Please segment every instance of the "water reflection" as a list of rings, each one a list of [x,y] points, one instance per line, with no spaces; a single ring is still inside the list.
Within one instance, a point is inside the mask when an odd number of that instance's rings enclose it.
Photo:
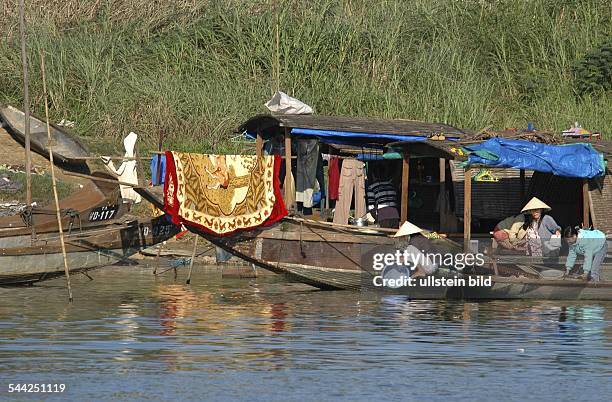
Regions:
[[[384,296],[345,292],[320,292],[301,285],[287,284],[276,278],[252,280],[222,280],[218,274],[205,274],[196,270],[190,286],[184,285],[180,274],[177,283],[170,277],[156,278],[147,270],[113,268],[96,274],[94,283],[74,278],[75,305],[65,305],[65,291],[61,281],[53,281],[34,288],[0,289],[0,377],[52,374],[74,380],[101,376],[103,384],[121,387],[124,372],[135,382],[164,376],[138,391],[145,395],[153,389],[159,394],[180,392],[186,378],[198,375],[198,382],[189,382],[192,390],[236,389],[237,396],[264,395],[282,386],[316,392],[317,387],[326,386],[365,398],[391,378],[414,378],[433,371],[437,375],[421,385],[412,385],[415,398],[437,383],[441,388],[455,384],[456,389],[469,391],[456,374],[470,372],[470,387],[482,387],[501,382],[527,382],[525,388],[516,395],[530,397],[540,378],[575,378],[565,369],[585,370],[590,381],[599,381],[604,388],[611,385],[604,379],[611,374],[612,336],[612,303],[579,303],[492,301],[485,302],[413,301],[401,296]],[[582,397],[578,388],[563,391],[562,397]],[[241,394],[235,383],[244,383],[248,390]],[[492,371],[500,376],[491,378]]]

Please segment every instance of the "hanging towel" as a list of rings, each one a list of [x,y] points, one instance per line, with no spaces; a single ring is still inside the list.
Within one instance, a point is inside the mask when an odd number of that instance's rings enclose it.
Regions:
[[[119,177],[119,181],[138,185],[137,166],[137,161],[133,159],[129,160],[124,160],[120,166],[116,168],[110,157],[101,156],[101,158],[107,169]],[[129,158],[134,158],[137,136],[134,132],[130,132],[123,140],[125,151],[124,157]],[[129,186],[120,185],[121,194],[124,202],[131,202],[138,203],[141,201],[141,197]]]
[[[336,156],[332,156],[329,161],[328,174],[328,191],[330,200],[338,200],[338,193],[340,178],[340,159]]]

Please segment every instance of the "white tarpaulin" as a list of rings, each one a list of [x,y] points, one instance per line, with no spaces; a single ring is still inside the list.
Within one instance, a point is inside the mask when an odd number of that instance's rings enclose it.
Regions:
[[[313,114],[313,109],[308,105],[295,98],[292,97],[281,91],[277,91],[274,95],[265,105],[270,111],[274,113],[291,114]]]

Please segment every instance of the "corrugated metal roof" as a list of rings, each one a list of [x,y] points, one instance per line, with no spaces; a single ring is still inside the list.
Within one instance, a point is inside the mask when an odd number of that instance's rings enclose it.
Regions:
[[[271,131],[275,131],[279,128],[300,128],[365,133],[390,134],[412,136],[428,136],[439,133],[450,135],[461,138],[472,133],[449,125],[438,123],[429,123],[412,120],[333,116],[305,115],[291,115],[281,114],[279,115],[258,115],[251,118],[238,127],[238,132],[248,131],[252,133],[259,131],[265,134]]]

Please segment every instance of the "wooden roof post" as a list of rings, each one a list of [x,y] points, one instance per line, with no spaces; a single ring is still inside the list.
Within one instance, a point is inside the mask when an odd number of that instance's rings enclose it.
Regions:
[[[471,200],[472,196],[471,191],[472,184],[471,182],[472,178],[471,172],[472,172],[470,167],[467,167],[464,172],[464,249],[466,252],[470,250],[471,228]]]
[[[589,220],[590,212],[590,204],[589,183],[589,179],[583,179],[582,191],[583,207],[583,227],[587,229],[590,225],[590,218]]]
[[[257,157],[261,157],[263,153],[263,139],[261,134],[261,130],[259,130],[257,131],[256,142],[256,155]]]
[[[402,177],[401,200],[401,223],[402,223],[408,220],[409,184],[409,166],[410,158],[408,153],[405,150],[403,154],[402,173]]]
[[[520,201],[522,205],[525,203],[525,186],[526,182],[525,169],[520,169]]]
[[[446,211],[446,194],[445,196],[446,188],[446,174],[446,159],[440,157],[439,162],[439,224],[439,229],[441,232],[445,231],[447,226],[446,219],[446,213],[449,211]]]
[[[285,128],[284,140],[285,156],[285,168],[284,191],[284,197],[286,208],[291,209],[293,208],[293,200],[295,200],[295,194],[290,193],[294,188],[291,184],[291,175],[292,171],[291,164],[292,152],[291,148],[292,146],[292,142],[289,128]]]

